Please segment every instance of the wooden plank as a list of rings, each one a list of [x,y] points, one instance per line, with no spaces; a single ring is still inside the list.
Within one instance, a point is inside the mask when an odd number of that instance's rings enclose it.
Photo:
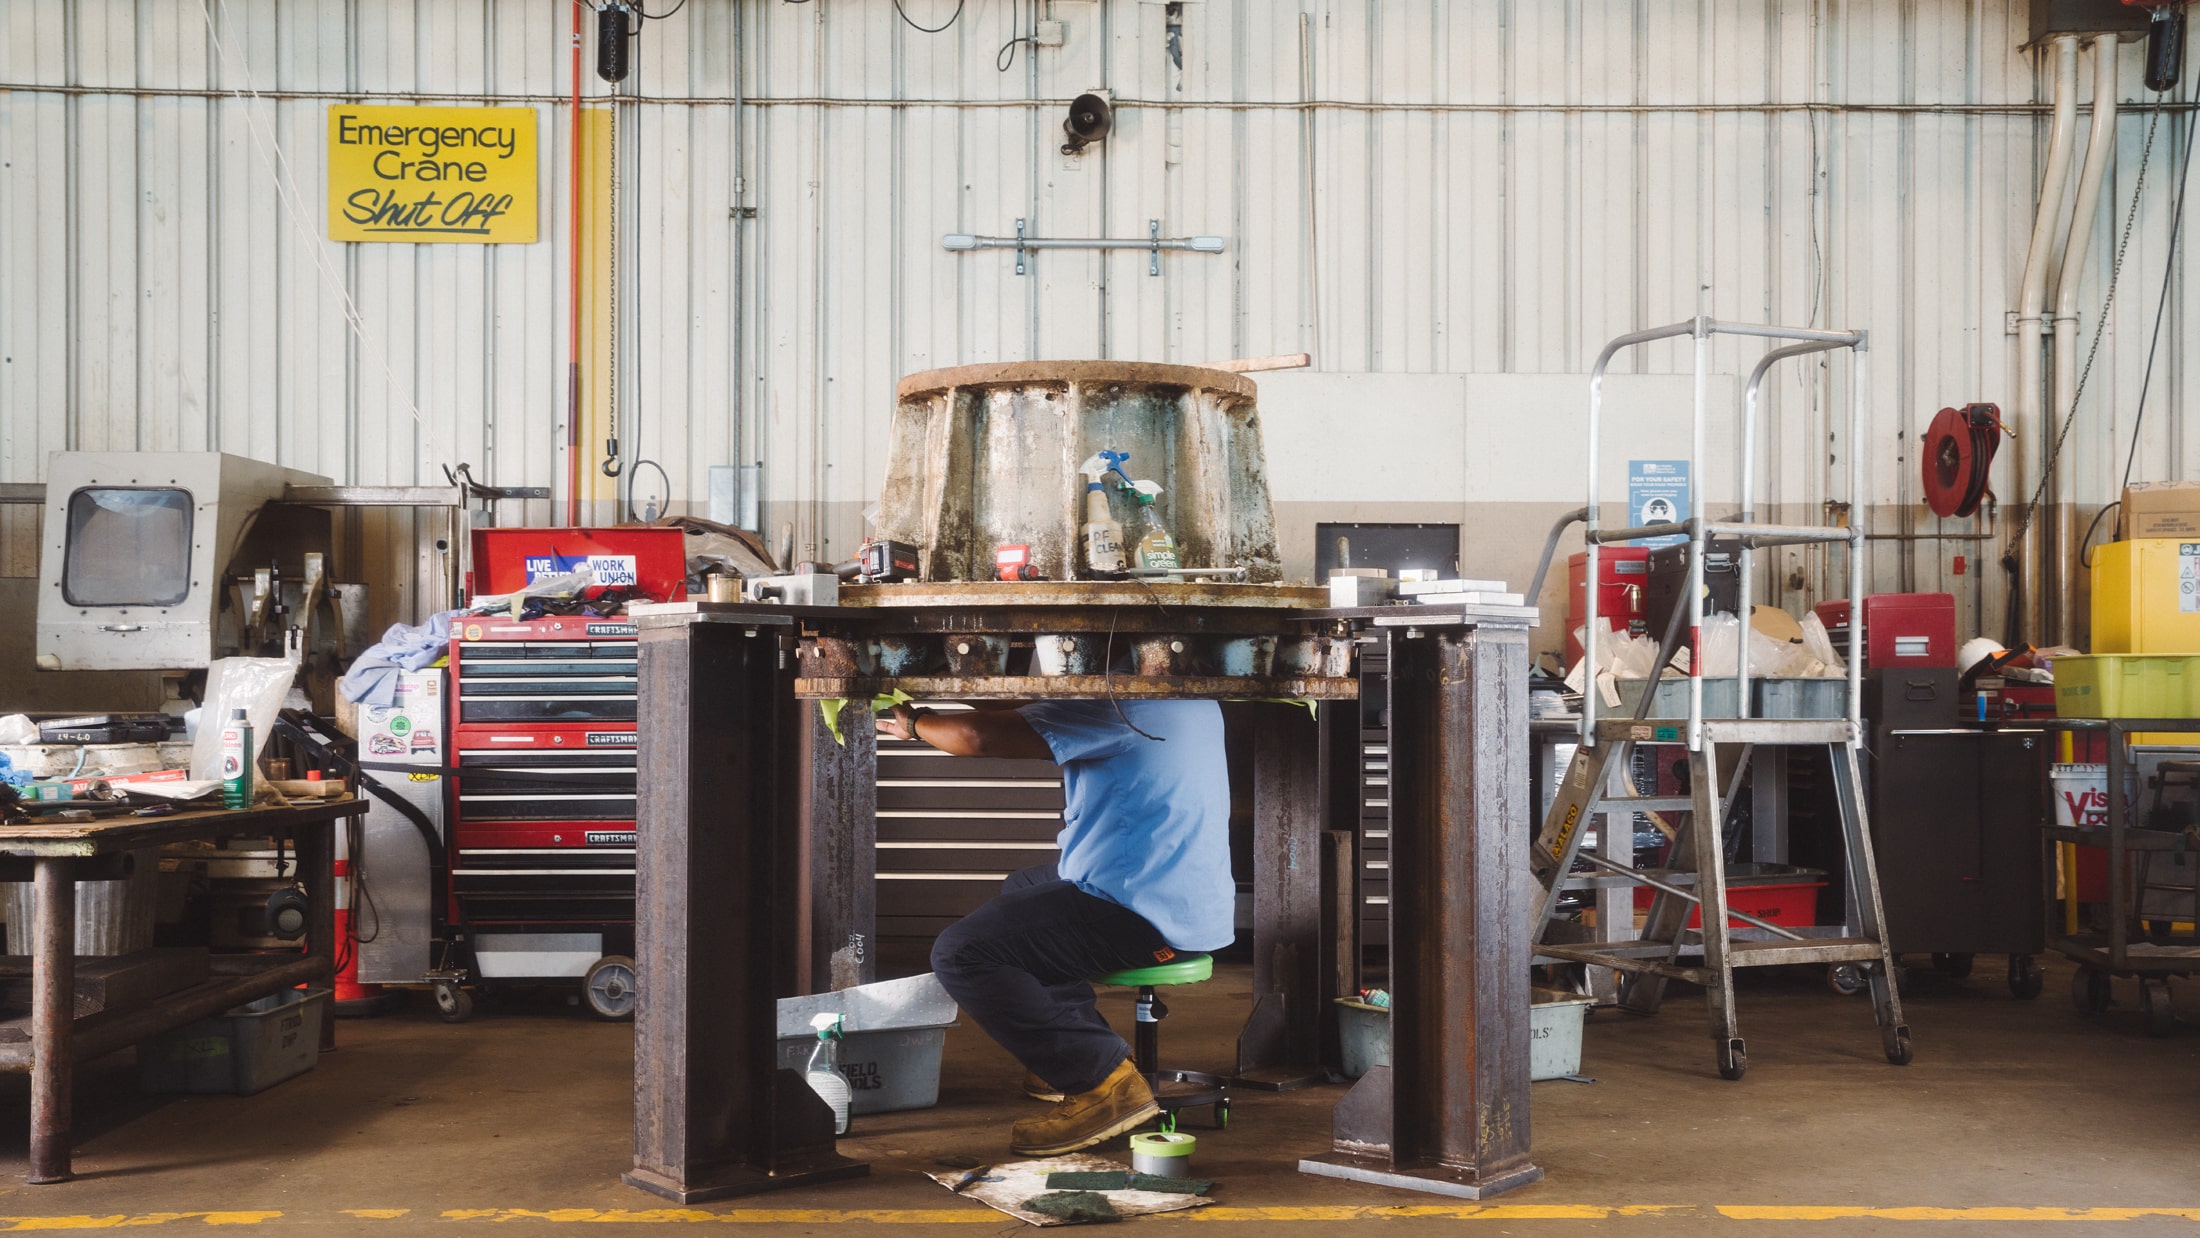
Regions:
[[[208,974],[208,952],[204,947],[144,949],[128,955],[79,959],[75,974],[75,1016],[81,1018],[90,1014],[142,1005],[162,996],[204,982]],[[29,955],[0,956],[0,1011],[27,1012],[32,1000],[32,961]]]

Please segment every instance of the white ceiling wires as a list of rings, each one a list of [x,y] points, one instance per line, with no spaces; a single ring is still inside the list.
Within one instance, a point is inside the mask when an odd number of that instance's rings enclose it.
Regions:
[[[264,134],[255,107],[241,109],[257,153],[273,183],[281,203],[306,252],[311,255],[321,283],[337,297],[348,326],[365,354],[381,371],[389,397],[407,409],[420,431],[427,454],[447,467],[455,461],[455,454],[445,445],[416,402],[408,384],[400,380],[336,268],[272,126]],[[223,15],[217,23],[211,0],[200,0],[211,42],[225,70],[233,72],[239,85],[231,92],[235,98],[279,108],[278,103],[266,99],[253,87],[249,66],[240,59],[233,60],[220,35],[221,28],[237,26],[226,0],[219,0]]]

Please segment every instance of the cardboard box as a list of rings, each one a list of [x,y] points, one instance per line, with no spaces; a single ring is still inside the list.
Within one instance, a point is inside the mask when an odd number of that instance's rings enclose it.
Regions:
[[[2119,539],[2130,540],[2156,538],[2200,539],[2200,482],[2150,482],[2133,484],[2124,488],[2121,511]]]
[[[438,669],[399,673],[392,704],[377,707],[361,702],[355,707],[360,758],[371,766],[377,764],[444,765],[447,753],[445,711],[445,671]]]

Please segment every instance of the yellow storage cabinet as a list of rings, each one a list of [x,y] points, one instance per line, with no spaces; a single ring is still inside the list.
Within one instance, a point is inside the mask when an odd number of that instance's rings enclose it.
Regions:
[[[2091,651],[2096,654],[2141,653],[2200,653],[2200,541],[2173,539],[2142,539],[2108,543],[2095,550],[2092,581]]]

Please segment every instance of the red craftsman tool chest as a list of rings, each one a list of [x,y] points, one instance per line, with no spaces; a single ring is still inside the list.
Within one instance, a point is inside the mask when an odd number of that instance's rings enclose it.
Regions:
[[[1896,593],[1867,595],[1862,608],[1866,667],[1900,666],[1954,668],[1956,652],[1954,597],[1947,593]],[[1819,603],[1814,609],[1837,652],[1849,657],[1851,608],[1847,598]]]
[[[620,926],[630,935],[633,915],[637,695],[635,625],[625,620],[560,615],[518,622],[472,615],[453,622],[450,660],[453,682],[451,877],[452,918],[478,929],[493,926]]]

